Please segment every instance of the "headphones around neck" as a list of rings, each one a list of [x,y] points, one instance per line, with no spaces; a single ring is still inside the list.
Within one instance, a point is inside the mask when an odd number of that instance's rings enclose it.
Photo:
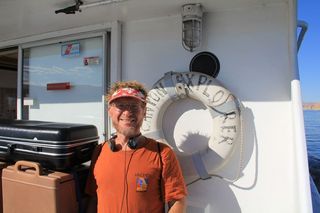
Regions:
[[[136,149],[138,145],[138,142],[141,136],[141,134],[138,134],[140,135],[130,138],[127,144],[130,149]],[[107,141],[109,141],[108,143],[111,151],[113,152],[117,151],[116,146],[115,140],[117,136],[115,133],[114,135],[112,135],[110,139]]]

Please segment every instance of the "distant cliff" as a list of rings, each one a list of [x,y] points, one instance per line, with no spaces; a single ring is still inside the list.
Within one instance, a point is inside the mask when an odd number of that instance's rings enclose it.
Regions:
[[[304,103],[303,105],[303,109],[308,110],[320,110],[320,103]]]

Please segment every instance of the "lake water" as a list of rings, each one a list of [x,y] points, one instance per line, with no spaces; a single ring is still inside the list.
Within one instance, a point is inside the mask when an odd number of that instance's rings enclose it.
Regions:
[[[316,213],[320,212],[320,197],[319,193],[320,189],[320,111],[308,110],[304,110],[304,116],[305,128],[307,144],[308,156],[309,166],[309,170],[311,177],[310,182],[312,198],[313,212]]]
[[[320,159],[320,111],[314,110],[305,110],[304,112],[304,116],[305,128],[307,144],[308,154],[311,157]]]

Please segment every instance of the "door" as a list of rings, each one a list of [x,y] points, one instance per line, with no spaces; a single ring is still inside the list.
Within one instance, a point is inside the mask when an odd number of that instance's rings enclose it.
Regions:
[[[23,90],[22,94],[23,98],[22,105],[23,103],[22,119],[49,121],[75,123],[80,123],[93,124],[98,128],[100,139],[104,140],[104,101],[105,81],[104,48],[103,35],[98,37],[88,38],[60,43],[55,43],[41,46],[37,46],[23,49]]]
[[[18,48],[12,48],[8,49],[0,50],[0,119],[16,119],[17,109],[16,98],[17,100],[17,75],[18,53]]]

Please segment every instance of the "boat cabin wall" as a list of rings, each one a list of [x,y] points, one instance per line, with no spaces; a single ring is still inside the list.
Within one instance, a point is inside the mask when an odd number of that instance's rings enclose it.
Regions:
[[[289,15],[285,3],[261,7],[251,8],[245,8],[229,11],[218,11],[214,13],[204,13],[202,44],[196,52],[189,52],[183,49],[181,39],[181,16],[179,15],[123,23],[122,73],[123,79],[135,79],[140,80],[150,87],[154,83],[166,72],[173,71],[189,71],[189,64],[194,55],[202,51],[210,51],[218,57],[221,67],[217,79],[219,80],[240,98],[245,101],[290,100],[290,75],[288,53],[289,45],[288,41]],[[253,92],[251,88],[256,88]]]
[[[294,20],[292,8],[288,7],[287,2],[283,2],[253,7],[204,13],[202,45],[200,49],[194,52],[185,51],[181,44],[181,19],[180,15],[143,20],[123,22],[122,55],[122,74],[123,80],[135,79],[146,84],[149,88],[168,71],[188,71],[191,59],[198,53],[202,51],[210,51],[218,57],[221,67],[217,79],[237,97],[241,100],[245,107],[243,126],[243,144],[239,143],[236,147],[236,151],[225,170],[229,178],[237,177],[237,169],[241,167],[238,181],[234,184],[216,177],[209,180],[201,180],[188,186],[189,191],[188,204],[188,212],[308,212],[310,208],[309,197],[303,197],[307,204],[303,203],[298,191],[301,186],[308,187],[305,183],[297,182],[296,178],[300,172],[295,165],[297,151],[295,145],[291,103],[291,83],[294,78],[295,64],[295,56],[291,55],[295,46],[292,42],[295,37],[293,27]],[[205,127],[210,125],[210,119],[196,124]],[[242,148],[244,149],[241,157]]]

